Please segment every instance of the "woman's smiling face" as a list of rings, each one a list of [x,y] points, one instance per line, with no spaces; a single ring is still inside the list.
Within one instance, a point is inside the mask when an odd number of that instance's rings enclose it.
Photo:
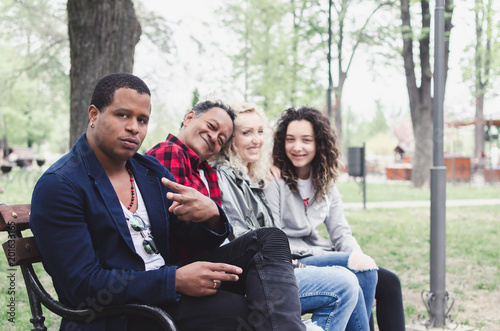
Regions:
[[[315,136],[312,124],[306,120],[296,120],[289,123],[286,132],[285,147],[285,151],[288,158],[297,169],[298,176],[302,179],[307,179],[310,175],[311,165],[316,153],[316,147]]]
[[[264,126],[263,119],[255,112],[245,112],[237,115],[238,117],[238,122],[242,123],[236,127],[234,133],[234,142],[238,152],[244,164],[246,165],[251,162],[255,162],[259,160],[260,156],[260,152],[264,142]]]

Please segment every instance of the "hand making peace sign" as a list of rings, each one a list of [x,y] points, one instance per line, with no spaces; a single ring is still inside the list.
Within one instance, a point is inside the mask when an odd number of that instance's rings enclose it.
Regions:
[[[167,193],[167,198],[173,201],[172,205],[170,206],[169,211],[175,214],[179,219],[184,221],[203,222],[213,230],[220,233],[223,229],[220,219],[219,209],[216,204],[216,203],[206,196],[194,189],[169,180],[166,178],[162,178],[163,185],[178,193],[170,192]]]

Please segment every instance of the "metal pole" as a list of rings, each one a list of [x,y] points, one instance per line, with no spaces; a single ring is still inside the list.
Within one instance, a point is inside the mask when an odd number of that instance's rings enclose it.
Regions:
[[[446,311],[445,311],[447,296],[445,288],[446,260],[446,167],[444,166],[443,147],[443,127],[444,79],[444,0],[436,0],[435,17],[435,53],[434,76],[433,119],[434,123],[433,156],[433,165],[431,168],[431,206],[430,279],[430,294],[429,306],[430,310],[431,326],[440,328],[445,326]]]
[[[327,57],[328,63],[328,69],[329,83],[327,93],[327,115],[329,119],[331,119],[332,113],[332,98],[331,96],[333,87],[332,89],[333,81],[332,83],[331,64],[331,45],[332,41],[331,20],[331,14],[332,0],[329,0],[329,5],[328,26],[328,53]]]

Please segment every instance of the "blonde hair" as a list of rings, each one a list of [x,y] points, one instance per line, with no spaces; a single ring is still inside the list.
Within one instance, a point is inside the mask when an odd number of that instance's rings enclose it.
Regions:
[[[242,125],[240,114],[249,113],[255,113],[262,119],[264,131],[264,143],[259,154],[259,160],[255,162],[250,162],[245,166],[240,156],[236,147],[234,138],[224,145],[220,152],[209,160],[211,164],[221,164],[230,168],[238,174],[243,176],[248,175],[252,184],[263,189],[268,186],[270,180],[268,176],[271,164],[271,155],[272,147],[271,130],[267,124],[267,119],[262,109],[251,103],[236,103],[229,106],[233,109],[236,115],[235,123],[235,129]]]

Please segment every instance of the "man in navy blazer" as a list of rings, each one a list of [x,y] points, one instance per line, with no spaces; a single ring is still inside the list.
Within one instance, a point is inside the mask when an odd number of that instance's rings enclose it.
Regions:
[[[304,326],[300,323],[300,305],[287,242],[280,232],[253,232],[239,241],[220,247],[230,230],[226,217],[220,206],[194,189],[177,184],[171,174],[155,158],[136,154],[146,135],[151,107],[149,89],[143,81],[130,74],[119,73],[106,76],[97,83],[91,101],[87,131],[80,138],[70,152],[51,166],[39,180],[33,192],[30,223],[43,259],[44,267],[51,276],[60,301],[71,307],[90,307],[97,310],[103,306],[135,302],[160,306],[170,313],[180,330],[232,330],[252,327],[258,330],[303,330]],[[131,316],[96,319],[90,316],[87,322],[79,324],[63,319],[60,330],[123,330],[135,328],[149,329],[148,322]],[[206,253],[191,260],[175,265],[169,250],[169,236]]]

